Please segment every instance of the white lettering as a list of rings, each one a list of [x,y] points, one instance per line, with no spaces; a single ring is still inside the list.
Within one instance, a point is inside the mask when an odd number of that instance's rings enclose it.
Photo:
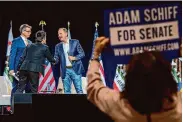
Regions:
[[[178,6],[170,6],[168,7],[161,7],[157,8],[145,9],[144,12],[144,20],[147,22],[151,21],[166,20],[175,19],[177,16],[177,12],[178,14],[177,10]]]
[[[122,13],[120,12],[116,12],[116,18],[117,24],[122,24],[123,22]]]
[[[119,49],[114,48],[114,55],[117,56],[133,55],[140,53],[140,50],[145,50],[154,49],[160,51],[167,51],[178,50],[179,48],[179,43],[177,42],[173,42],[175,43],[165,43],[157,45],[143,46],[136,47],[130,48],[117,48]]]
[[[109,15],[109,25],[115,25],[116,24],[114,14],[111,12]]]
[[[135,10],[131,10],[131,19],[132,23],[140,23],[140,14],[139,10],[133,11]]]
[[[156,16],[157,12],[156,8],[153,8],[151,11],[151,16],[153,21],[156,21],[158,17]]]
[[[109,13],[109,25],[116,25],[125,24],[129,24],[140,23],[140,14],[139,10],[133,11],[135,10],[130,10],[132,11],[122,11],[124,12],[119,11],[114,13],[112,12]]]
[[[173,14],[174,12],[173,16],[174,20],[177,16],[177,12],[178,14],[177,10],[178,6],[174,6],[173,9]],[[181,10],[182,10],[182,9],[181,8]]]
[[[128,11],[125,11],[124,14],[124,24],[130,24],[131,22]]]
[[[150,11],[149,9],[145,9],[144,12],[144,19],[147,23],[148,22],[152,19],[150,19],[150,13],[149,15]]]

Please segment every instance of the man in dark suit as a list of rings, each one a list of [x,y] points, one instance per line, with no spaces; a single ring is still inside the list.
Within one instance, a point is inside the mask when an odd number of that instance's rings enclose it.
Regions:
[[[81,60],[85,55],[85,54],[78,40],[74,39],[68,39],[68,35],[67,30],[66,28],[60,28],[58,31],[58,37],[61,42],[56,45],[55,50],[55,55],[54,55],[57,64],[60,60],[61,76],[63,82],[64,92],[66,94],[70,94],[71,92],[71,82],[72,80],[76,90],[76,91],[78,94],[82,94],[83,93],[82,86],[82,81],[81,79],[83,71],[84,73],[84,68],[82,63]]]
[[[30,82],[31,89],[31,93],[37,93],[38,89],[39,81],[39,73],[43,73],[41,74],[44,75],[44,64],[46,57],[51,63],[55,63],[55,60],[51,54],[47,45],[43,44],[42,41],[44,41],[46,37],[46,33],[43,31],[38,31],[36,34],[36,42],[31,44],[26,47],[24,51],[22,56],[21,56],[19,64],[18,63],[19,76],[18,88],[15,93],[23,93],[24,89],[25,89],[25,85],[29,82]]]

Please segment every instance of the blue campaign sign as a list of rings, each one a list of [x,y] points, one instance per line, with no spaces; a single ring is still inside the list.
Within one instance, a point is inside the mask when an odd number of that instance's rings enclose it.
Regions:
[[[107,71],[106,76],[106,80],[112,82],[117,64],[127,64],[129,61],[132,55],[139,53],[140,50],[144,50],[155,49],[161,51],[165,58],[170,61],[175,58],[179,57],[179,51],[180,43],[182,40],[182,4],[169,4],[167,5],[159,5],[147,6],[132,8],[126,8],[111,10],[106,10],[104,13],[104,28],[105,36],[110,38],[110,45],[104,51],[102,55],[104,64],[104,70]],[[109,82],[109,86],[111,86],[110,84]]]

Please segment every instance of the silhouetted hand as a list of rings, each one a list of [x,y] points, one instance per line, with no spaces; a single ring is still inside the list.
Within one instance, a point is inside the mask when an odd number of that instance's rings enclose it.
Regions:
[[[105,44],[109,43],[109,39],[105,37],[100,37],[96,39],[95,44],[94,53],[93,57],[95,58],[99,58],[100,55],[103,50],[103,48],[107,45]]]

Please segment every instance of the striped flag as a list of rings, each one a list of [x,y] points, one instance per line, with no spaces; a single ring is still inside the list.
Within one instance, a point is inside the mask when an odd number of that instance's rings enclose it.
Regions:
[[[178,90],[181,91],[182,89],[182,81],[181,76],[182,78],[181,74],[182,76],[182,62],[181,58],[176,58],[178,59],[173,59],[172,62],[172,74],[174,78],[177,83],[178,87]]]
[[[179,61],[178,65],[179,71],[179,77],[181,84],[182,82],[182,58],[178,58],[178,63]]]
[[[104,71],[103,64],[101,56],[99,58],[100,62],[99,73],[100,73],[103,84],[106,86],[105,77]],[[97,27],[94,34],[94,36],[93,45],[91,58],[92,60],[93,53],[94,51],[95,41],[98,37],[98,32]]]
[[[39,76],[39,80],[38,93],[55,93],[56,89],[55,79],[54,78],[52,69],[51,64],[46,58],[44,66],[44,77],[40,72]],[[46,25],[46,22],[42,20],[39,25],[43,26],[42,27],[43,32],[44,30],[44,25]]]
[[[38,93],[55,93],[56,89],[55,83],[55,79],[54,78],[52,69],[51,64],[50,62],[46,60],[45,63],[44,67],[45,69],[44,74],[44,78],[42,74],[40,74],[39,78],[39,82]]]
[[[125,82],[124,80],[125,72],[124,70],[123,72],[122,65],[118,65],[116,69],[116,73],[113,84],[113,89],[117,90],[118,91],[123,91],[124,90]]]
[[[10,74],[9,76],[9,69],[8,64],[10,52],[13,39],[12,26],[12,20],[10,23],[10,28],[8,36],[7,50],[6,55],[7,59],[5,63],[6,64],[3,75],[4,76],[4,80],[6,84],[7,88],[7,93],[10,94],[11,94],[12,86],[13,78]]]
[[[177,70],[178,72],[177,67],[178,67],[177,64],[176,60],[178,60],[176,59],[174,60],[172,60],[172,74],[176,82],[179,83],[179,81],[180,83],[179,78],[177,74],[178,73]]]
[[[8,36],[8,43],[6,56],[9,56],[10,54],[11,47],[13,39],[12,26],[12,20],[10,23],[10,28]]]

